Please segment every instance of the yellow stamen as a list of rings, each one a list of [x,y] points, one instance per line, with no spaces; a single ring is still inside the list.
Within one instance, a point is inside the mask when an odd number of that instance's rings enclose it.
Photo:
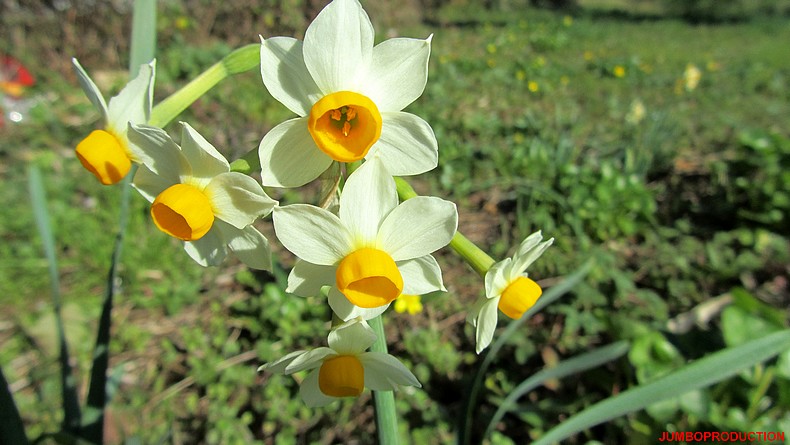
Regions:
[[[319,370],[319,388],[325,395],[333,397],[356,397],[361,394],[364,388],[364,368],[359,360],[356,356],[344,355],[340,355],[325,360],[322,364]]]
[[[517,319],[521,317],[525,311],[532,307],[541,295],[543,291],[536,282],[526,277],[522,276],[511,282],[509,286],[504,291],[501,296],[498,307],[504,314],[513,319]]]
[[[364,308],[376,308],[392,302],[400,295],[403,289],[403,280],[395,262],[388,254],[380,250],[369,248],[361,248],[348,255],[340,262],[336,274],[336,283],[339,290],[352,304]]]
[[[104,130],[94,130],[76,146],[76,154],[82,165],[98,179],[104,185],[115,184],[124,178],[131,168],[131,162],[122,142],[114,135]]]
[[[345,91],[328,94],[313,105],[308,118],[308,130],[319,149],[333,159],[340,162],[353,162],[363,159],[371,147],[380,138],[382,126],[382,118],[376,105],[367,97],[357,93]]]
[[[214,222],[214,214],[208,197],[199,189],[193,186],[185,184],[177,184],[168,188],[158,195],[151,208],[151,214],[155,223],[159,229],[170,235],[185,241],[193,241],[201,238],[208,232]]]

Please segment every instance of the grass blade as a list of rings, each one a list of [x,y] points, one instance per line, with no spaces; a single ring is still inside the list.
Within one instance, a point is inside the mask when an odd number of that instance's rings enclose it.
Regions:
[[[62,397],[64,414],[62,430],[75,435],[79,430],[81,422],[81,413],[77,393],[76,383],[71,367],[68,346],[66,341],[61,312],[60,284],[55,251],[55,243],[48,211],[46,205],[46,198],[42,179],[39,170],[34,166],[30,166],[28,171],[29,189],[36,224],[41,237],[48,265],[51,287],[51,291],[59,348],[59,360],[60,364]]]
[[[488,425],[484,437],[488,437],[504,415],[516,406],[515,402],[525,394],[531,391],[550,379],[558,379],[593,368],[618,358],[627,353],[630,346],[627,341],[620,341],[594,350],[563,361],[551,368],[542,370],[525,380],[512,391],[508,395],[498,408]]]
[[[711,385],[734,375],[740,371],[766,360],[790,348],[790,330],[783,330],[736,347],[725,349],[698,360],[653,382],[630,389],[613,397],[603,400],[575,415],[546,433],[534,445],[556,443],[586,429],[625,414],[640,410],[653,403],[682,395],[688,392]]]
[[[25,432],[23,423],[16,406],[8,384],[0,367],[0,436],[2,443],[25,445],[29,443]]]
[[[520,319],[512,321],[499,337],[492,344],[488,352],[482,360],[469,391],[464,412],[460,420],[458,440],[458,444],[467,445],[471,442],[471,429],[473,413],[476,406],[478,393],[482,385],[483,377],[499,351],[507,341],[527,319],[568,292],[586,276],[594,263],[592,260],[588,260],[584,265],[560,283],[547,290],[534,306],[524,313]]]

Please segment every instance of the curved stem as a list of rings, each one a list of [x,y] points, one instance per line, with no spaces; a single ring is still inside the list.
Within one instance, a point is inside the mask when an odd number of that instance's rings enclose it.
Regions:
[[[251,44],[236,49],[177,91],[154,107],[149,120],[150,125],[162,127],[169,123],[194,102],[221,81],[229,76],[250,70],[260,65],[260,44]]]
[[[481,277],[485,277],[486,273],[495,262],[492,258],[460,232],[457,231],[448,245],[471,266]],[[410,185],[401,177],[396,177],[395,180],[399,198],[403,201],[419,196]]]

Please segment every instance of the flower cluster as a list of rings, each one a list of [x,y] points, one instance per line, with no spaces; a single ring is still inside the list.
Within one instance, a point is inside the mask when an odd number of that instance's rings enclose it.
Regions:
[[[189,124],[182,122],[178,144],[165,130],[149,124],[155,67],[153,62],[140,68],[140,74],[107,104],[96,86],[75,59],[74,65],[82,87],[104,118],[104,129],[94,131],[77,146],[79,161],[105,185],[120,182],[138,164],[131,185],[151,203],[150,215],[158,230],[183,241],[188,255],[203,266],[219,265],[230,252],[250,268],[271,269],[269,242],[252,224],[271,213],[277,240],[298,258],[288,277],[287,292],[304,297],[326,297],[336,320],[328,335],[328,347],[295,352],[262,366],[261,370],[284,374],[311,371],[301,384],[301,397],[311,406],[323,405],[338,397],[359,396],[365,387],[379,392],[420,385],[414,375],[396,358],[385,353],[365,351],[378,339],[366,321],[382,315],[394,301],[397,311],[421,312],[420,295],[446,290],[439,265],[432,253],[450,244],[457,232],[458,218],[455,204],[436,197],[415,196],[400,201],[394,177],[425,173],[438,165],[438,145],[431,126],[418,116],[401,111],[424,93],[432,39],[394,38],[374,46],[373,25],[357,0],[334,0],[320,12],[305,33],[304,42],[284,37],[262,39],[260,52],[262,81],[270,94],[298,116],[279,124],[264,136],[258,149],[262,182],[230,169],[227,159]],[[519,318],[539,297],[542,289],[523,272],[551,243],[536,233],[527,238],[513,257],[492,265],[485,276],[485,295],[470,309],[469,320],[477,329],[477,353],[489,345],[497,323],[498,309],[511,318]],[[281,206],[267,195],[262,187],[299,187],[316,179],[328,170],[336,174],[345,171],[336,211],[300,202]]]

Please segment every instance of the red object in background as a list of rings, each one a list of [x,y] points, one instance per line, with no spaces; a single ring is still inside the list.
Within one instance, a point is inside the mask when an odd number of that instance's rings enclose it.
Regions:
[[[21,96],[25,88],[35,84],[35,79],[20,61],[9,55],[0,55],[0,88],[4,94],[16,97]]]
[[[35,79],[26,67],[17,59],[9,55],[0,54],[0,129],[4,126],[7,111],[11,121],[18,122],[22,120],[23,114],[29,106],[29,100],[23,100],[22,98],[27,87],[35,85]]]

